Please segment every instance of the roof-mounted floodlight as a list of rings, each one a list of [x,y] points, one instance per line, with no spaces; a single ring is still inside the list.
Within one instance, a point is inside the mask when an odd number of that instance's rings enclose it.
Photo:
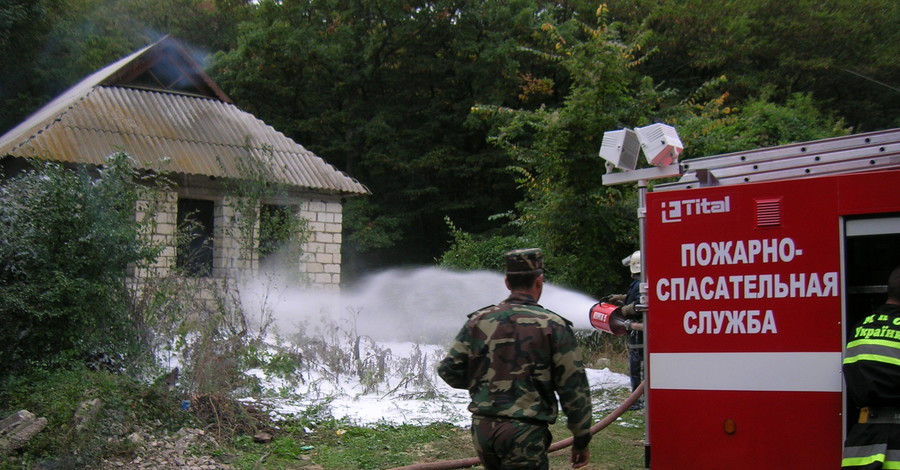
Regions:
[[[609,131],[604,133],[599,154],[610,165],[625,170],[635,170],[638,157],[640,150],[640,142],[636,133],[630,129],[620,129],[622,130]]]
[[[684,148],[675,128],[664,124],[658,123],[632,130],[626,129],[605,132],[601,144],[600,155],[605,161],[607,171],[603,178],[603,185],[611,185],[637,181],[670,177],[680,175],[681,169],[677,159]],[[639,149],[642,149],[648,162],[653,166],[649,168],[636,169]],[[613,172],[617,167],[623,172]]]
[[[671,126],[659,123],[634,129],[640,141],[640,144],[649,163],[655,166],[663,166],[670,165],[678,161],[678,157],[683,149],[683,145],[675,129]]]

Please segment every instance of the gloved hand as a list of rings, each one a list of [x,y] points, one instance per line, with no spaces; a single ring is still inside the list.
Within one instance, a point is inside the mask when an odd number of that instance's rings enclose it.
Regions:
[[[635,308],[636,302],[632,302],[631,304],[625,305],[621,307],[621,314],[626,318],[630,318],[639,316]]]
[[[608,303],[619,306],[623,305],[624,302],[626,298],[626,294],[613,294],[606,297]]]

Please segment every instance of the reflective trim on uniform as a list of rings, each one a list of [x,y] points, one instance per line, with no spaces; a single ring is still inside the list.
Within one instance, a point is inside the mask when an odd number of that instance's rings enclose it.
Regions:
[[[888,449],[885,460],[882,465],[882,469],[891,469],[896,470],[900,469],[900,450]]]
[[[884,454],[877,454],[877,455],[866,457],[850,458],[846,458],[842,459],[842,468],[859,467],[864,467],[871,464],[884,461]]]
[[[842,462],[842,467],[864,467],[877,463],[881,464],[880,468],[888,470],[900,470],[900,450],[891,449],[885,450],[886,444],[872,444],[874,445],[863,446],[845,447]]]
[[[900,365],[900,345],[897,341],[873,339],[862,339],[848,343],[847,354],[843,361],[844,365],[856,362],[860,360],[866,360],[891,364],[896,365]]]
[[[900,366],[900,359],[881,355],[867,354],[850,357],[844,359],[843,364],[850,364],[865,360],[868,361],[877,362]]]
[[[885,462],[885,457],[886,444],[873,444],[875,445],[861,446],[845,447],[843,451],[842,467],[863,467],[876,462]]]
[[[870,338],[855,339],[847,344],[847,349],[865,348],[867,346],[884,347],[893,350],[900,350],[900,341]]]

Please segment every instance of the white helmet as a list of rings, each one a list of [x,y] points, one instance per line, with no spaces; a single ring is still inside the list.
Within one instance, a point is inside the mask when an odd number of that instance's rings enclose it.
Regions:
[[[623,265],[628,266],[632,274],[637,274],[641,272],[641,255],[640,251],[636,251],[628,257],[625,257],[622,261]]]

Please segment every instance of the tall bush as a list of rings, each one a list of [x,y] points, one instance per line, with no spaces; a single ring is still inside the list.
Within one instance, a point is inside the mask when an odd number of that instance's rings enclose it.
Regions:
[[[528,241],[517,235],[502,235],[494,234],[490,236],[477,236],[462,230],[453,223],[448,216],[445,220],[452,234],[451,247],[436,260],[440,266],[453,269],[468,270],[492,270],[502,272],[505,268],[503,255],[507,252],[528,245]]]
[[[55,163],[33,161],[33,169],[4,182],[0,188],[0,322],[0,373],[16,372],[31,364],[52,365],[104,355],[121,357],[133,351],[138,342],[127,300],[125,279],[127,266],[148,262],[159,254],[142,236],[141,223],[134,215],[140,192],[138,176],[129,157],[122,153],[111,156],[99,170],[69,169]]]

